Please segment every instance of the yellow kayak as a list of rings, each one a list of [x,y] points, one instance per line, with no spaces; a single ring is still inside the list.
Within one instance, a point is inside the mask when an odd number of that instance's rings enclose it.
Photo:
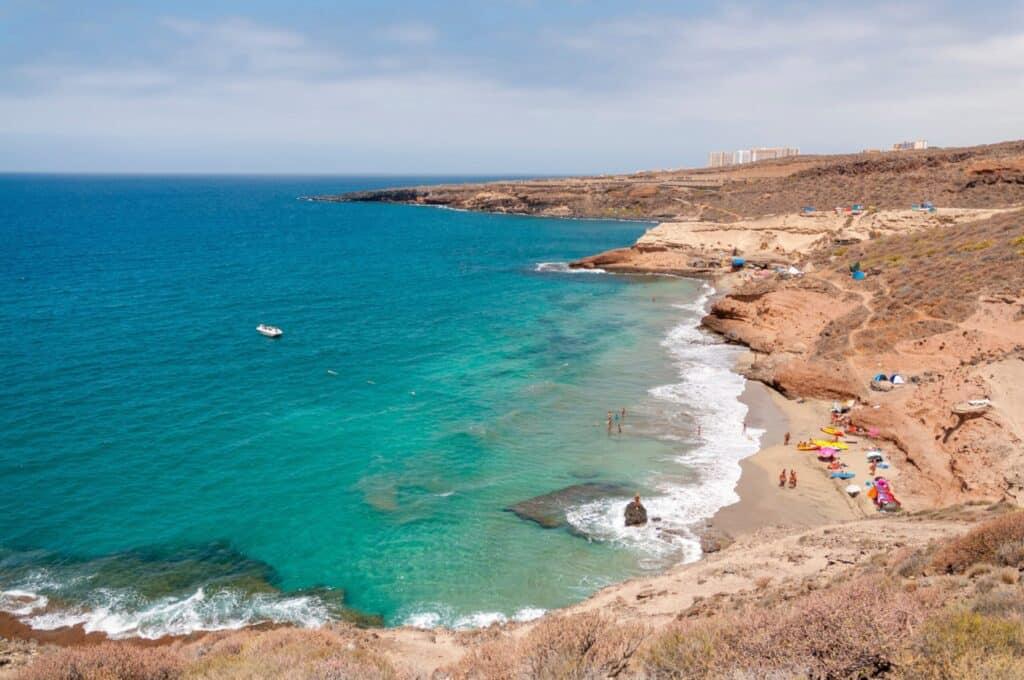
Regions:
[[[820,447],[824,447],[842,450],[847,450],[848,446],[842,442],[819,440],[813,440],[813,443],[816,444]]]
[[[798,445],[796,449],[803,451],[809,451],[818,450],[819,446],[815,444],[810,445]]]
[[[845,433],[843,431],[835,428],[829,427],[822,427],[821,430],[824,433],[836,436],[841,436]]]

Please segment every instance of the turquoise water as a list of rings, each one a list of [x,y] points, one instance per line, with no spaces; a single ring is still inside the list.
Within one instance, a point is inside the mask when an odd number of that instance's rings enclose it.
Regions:
[[[0,389],[0,480],[0,606],[41,628],[78,623],[116,635],[148,636],[279,619],[311,625],[356,611],[394,623],[468,625],[528,616],[581,599],[602,585],[696,556],[689,527],[732,498],[738,459],[755,447],[740,435],[742,382],[728,371],[731,351],[694,330],[707,289],[693,280],[566,273],[558,263],[633,241],[644,224],[484,215],[417,207],[299,201],[297,196],[425,181],[421,178],[0,177],[0,322],[5,330]],[[679,534],[619,527],[626,491],[565,507],[564,526],[547,529],[504,510],[512,504],[574,484],[612,482],[645,494],[652,513]],[[623,434],[606,432],[605,413],[626,407]],[[271,341],[254,331],[260,322],[281,326],[285,336]]]

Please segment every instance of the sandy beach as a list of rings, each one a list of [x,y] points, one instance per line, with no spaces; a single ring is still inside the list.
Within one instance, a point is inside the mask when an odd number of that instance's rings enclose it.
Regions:
[[[867,477],[868,467],[863,451],[867,446],[855,443],[840,458],[857,477],[847,481],[829,479],[826,464],[819,461],[814,453],[798,451],[795,444],[801,440],[825,437],[819,428],[828,424],[830,403],[816,400],[791,401],[762,383],[750,382],[740,400],[749,407],[747,422],[750,427],[764,430],[761,450],[741,463],[743,471],[735,489],[741,500],[720,510],[710,522],[714,528],[734,536],[749,534],[766,527],[801,529],[871,516],[877,512],[865,497],[852,498],[842,489],[853,481],[862,486]],[[796,489],[778,486],[778,475],[783,470],[796,471],[798,482]],[[783,445],[786,431],[791,433],[790,446]]]

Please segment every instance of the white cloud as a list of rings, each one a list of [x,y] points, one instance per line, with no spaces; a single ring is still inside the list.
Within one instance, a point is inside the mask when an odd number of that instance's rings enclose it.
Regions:
[[[406,45],[431,45],[438,39],[438,31],[429,24],[417,22],[408,22],[390,25],[384,28],[379,32],[384,39]]]
[[[210,22],[166,18],[161,22],[176,47],[157,60],[139,61],[119,68],[39,64],[20,71],[31,86],[0,93],[0,150],[8,140],[71,139],[119,150],[118,162],[144,169],[340,171],[607,171],[700,163],[708,149],[779,143],[799,145],[806,151],[839,151],[886,144],[903,137],[928,137],[935,144],[977,143],[1019,136],[1018,112],[1024,109],[1024,89],[1018,64],[1024,61],[1024,34],[1013,27],[986,33],[947,23],[923,10],[908,31],[900,8],[877,11],[832,9],[766,19],[748,11],[724,11],[692,23],[649,17],[584,26],[572,35],[548,37],[550,68],[542,85],[470,60],[424,60],[410,65],[397,50],[395,56],[349,54],[304,34],[236,19]],[[426,48],[437,36],[429,27],[407,24],[390,38]],[[199,151],[174,163],[194,162],[194,167],[161,167],[167,146]]]
[[[302,35],[296,32],[263,26],[244,19],[228,19],[209,23],[164,16],[160,21],[161,25],[185,41],[176,54],[176,62],[180,65],[194,65],[206,70],[241,73],[248,71],[263,72],[306,72],[312,74],[339,70],[347,64],[338,49],[313,45]]]

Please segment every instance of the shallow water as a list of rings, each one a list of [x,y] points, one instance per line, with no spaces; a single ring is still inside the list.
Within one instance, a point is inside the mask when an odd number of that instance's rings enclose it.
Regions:
[[[505,618],[527,618],[581,599],[602,585],[697,556],[696,542],[684,536],[659,537],[656,525],[630,532],[619,526],[625,497],[602,498],[567,509],[567,526],[548,530],[503,510],[518,501],[583,482],[616,482],[641,492],[658,525],[685,529],[732,499],[739,459],[756,449],[755,432],[742,436],[741,380],[729,371],[734,351],[695,329],[708,288],[691,280],[567,272],[560,263],[634,240],[644,224],[484,215],[405,206],[296,201],[300,195],[423,182],[424,178],[160,178],[0,176],[0,321],[6,329],[0,416],[6,446],[0,452],[0,587],[8,592],[0,605],[40,628],[76,622],[117,635],[147,636],[281,619],[310,625],[344,614],[339,602],[396,623],[472,625]],[[605,413],[626,407],[623,435],[606,433]],[[285,337],[272,341],[254,332],[260,322],[281,326]]]

